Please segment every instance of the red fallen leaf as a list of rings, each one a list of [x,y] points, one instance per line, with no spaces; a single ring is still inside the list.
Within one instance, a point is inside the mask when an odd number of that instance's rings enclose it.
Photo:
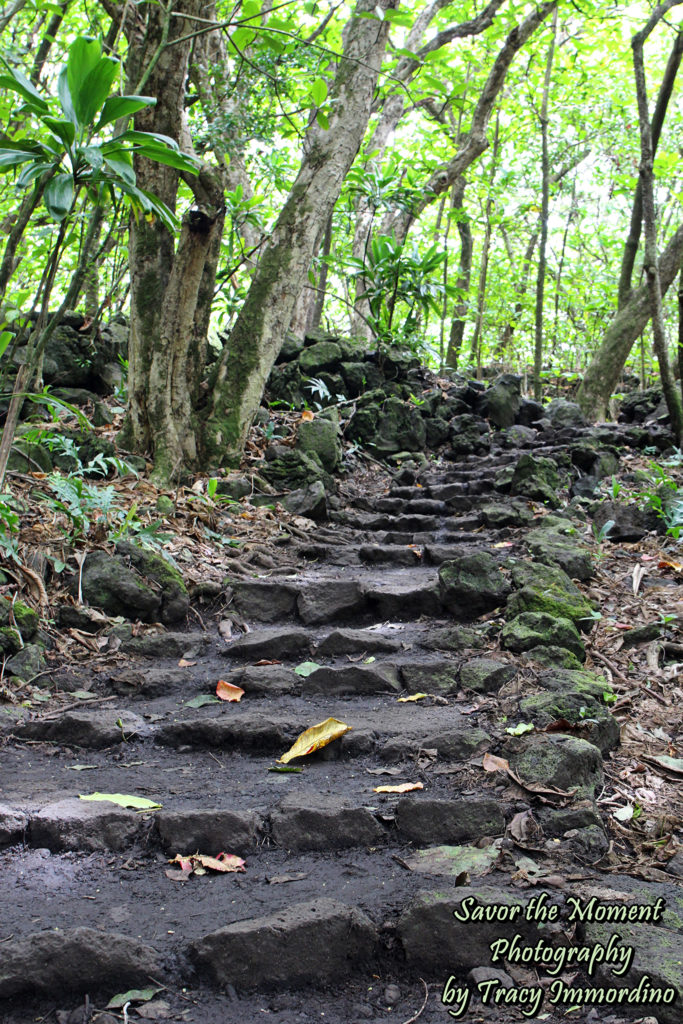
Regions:
[[[277,659],[262,659],[254,663],[254,667],[258,667],[270,665],[280,665],[283,663]]]
[[[169,863],[179,865],[182,872],[189,875],[193,869],[192,857],[184,857],[178,853]]]
[[[538,731],[548,733],[560,732],[563,733],[580,733],[586,730],[587,726],[577,723],[573,724],[563,717],[550,723]]]
[[[658,562],[658,568],[670,568],[677,572],[683,572],[683,565],[682,563],[669,560],[663,559]]]
[[[219,680],[216,689],[216,696],[223,701],[232,702],[239,702],[246,691],[241,688],[229,683],[224,680]]]
[[[237,856],[228,854],[221,852],[215,858],[210,856],[200,855],[193,855],[192,860],[196,865],[198,864],[202,867],[222,873],[237,872],[245,872],[245,861]]]
[[[632,624],[623,623],[619,622],[612,623],[613,628],[624,630],[629,630],[633,628]]]

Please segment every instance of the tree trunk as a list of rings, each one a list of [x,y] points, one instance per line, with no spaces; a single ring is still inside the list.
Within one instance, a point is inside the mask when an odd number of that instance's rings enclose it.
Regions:
[[[633,345],[648,324],[651,316],[651,309],[648,285],[644,284],[632,292],[628,300],[616,314],[606,332],[600,348],[593,358],[585,374],[576,399],[588,419],[597,420],[604,418],[610,398],[620,378],[624,365]],[[659,266],[661,294],[665,295],[675,278],[683,256],[683,225],[672,237],[660,257]]]
[[[236,463],[241,456],[249,427],[260,401],[268,374],[280,349],[324,226],[330,217],[345,177],[361,144],[369,116],[388,35],[388,22],[358,17],[376,10],[375,0],[359,0],[343,32],[343,52],[330,91],[333,114],[326,132],[315,123],[307,131],[302,162],[295,182],[261,256],[246,299],[211,381],[211,395],[205,434],[205,456],[217,463]],[[396,9],[399,0],[381,0],[381,10]]]
[[[473,244],[470,220],[463,207],[464,195],[467,182],[464,178],[458,178],[453,189],[453,208],[459,210],[457,225],[461,245],[459,273],[456,286],[460,291],[460,296],[455,305],[451,322],[446,359],[446,365],[453,369],[457,369],[466,323],[466,316],[469,309],[469,292],[472,266]]]
[[[557,29],[557,9],[554,10],[552,26],[552,36],[547,55],[540,114],[542,153],[541,165],[542,183],[542,196],[540,222],[539,255],[537,273],[535,307],[534,358],[534,374],[533,383],[535,400],[540,402],[542,395],[543,328],[545,281],[546,267],[546,253],[548,232],[550,179],[550,166],[548,148],[548,105]]]
[[[670,0],[655,11],[642,31],[633,36],[632,43],[634,71],[638,109],[641,157],[639,178],[642,198],[644,241],[644,267],[650,299],[654,346],[658,361],[662,387],[677,444],[680,445],[683,434],[683,409],[669,361],[659,266],[657,256],[655,199],[654,193],[653,147],[648,106],[643,50],[645,41],[666,11],[683,0]]]

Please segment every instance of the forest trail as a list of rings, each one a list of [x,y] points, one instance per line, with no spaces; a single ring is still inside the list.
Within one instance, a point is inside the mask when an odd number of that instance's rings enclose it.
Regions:
[[[671,1024],[680,1018],[682,892],[677,878],[652,867],[648,880],[620,865],[597,801],[610,783],[610,758],[619,741],[619,725],[603,698],[608,684],[579,667],[592,643],[585,595],[559,570],[535,560],[529,551],[542,520],[528,501],[499,493],[495,482],[509,478],[521,452],[500,447],[488,454],[399,473],[385,496],[358,495],[287,553],[291,563],[255,579],[234,579],[228,614],[249,630],[226,643],[213,623],[147,640],[146,655],[97,678],[100,701],[34,717],[5,731],[0,752],[0,838],[18,844],[3,852],[3,935],[0,989],[1,1024],[163,1019],[199,1024],[314,1021],[343,1024],[377,1021],[520,1020],[562,1020],[577,998],[570,985],[678,987],[677,1005],[631,1005],[630,1014]],[[550,664],[529,653],[528,631],[509,631],[514,615],[540,615],[539,584],[577,620],[551,625]],[[321,750],[283,766],[279,761],[303,731],[331,717],[349,728]],[[244,871],[189,874],[171,858],[224,853],[245,860]],[[162,806],[147,813],[77,798],[93,792],[142,796]],[[619,975],[598,963],[612,933],[633,958]],[[572,1015],[575,1020],[624,1020],[630,1007],[625,1002],[598,1009],[593,1002]],[[565,557],[593,572],[586,539],[578,534],[565,540]],[[195,701],[214,692],[219,678],[246,691],[240,702]],[[605,925],[595,907],[641,908],[628,924]],[[578,976],[567,947],[593,951],[595,974]],[[149,988],[146,999],[102,1011],[113,994]],[[462,559],[459,585],[439,566]],[[479,921],[472,908],[480,904],[499,908]],[[381,793],[377,787],[404,785],[405,793]],[[534,917],[533,906],[558,908]]]

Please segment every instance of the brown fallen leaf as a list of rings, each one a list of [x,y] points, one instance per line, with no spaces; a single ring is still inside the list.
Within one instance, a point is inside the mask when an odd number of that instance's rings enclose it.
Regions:
[[[509,772],[510,769],[509,762],[505,759],[489,753],[485,753],[483,759],[482,766],[486,772],[495,772],[499,771],[504,772]]]
[[[277,659],[262,659],[254,663],[254,667],[259,667],[271,665],[280,665],[283,663]]]
[[[296,872],[294,873],[277,876],[266,877],[267,884],[284,884],[290,882],[302,880],[308,877],[308,872]]]
[[[522,788],[529,792],[534,792],[544,802],[549,802],[544,797],[568,798],[575,793],[576,789],[565,791],[558,788],[537,783],[524,781],[510,766],[508,761],[495,755],[485,753],[482,762],[482,766],[486,772],[504,772]]]
[[[215,857],[199,854],[199,853],[187,856],[178,854],[168,863],[180,865],[181,871],[176,873],[166,871],[167,877],[179,880],[190,877],[191,874],[205,874],[207,869],[213,871],[221,873],[245,872],[245,861],[237,856],[221,852]],[[179,873],[181,878],[176,878]]]
[[[228,702],[239,702],[246,691],[241,688],[229,683],[224,680],[219,680],[216,689],[216,695],[220,700]]]
[[[396,785],[389,785],[373,788],[373,792],[380,793],[404,793],[424,789],[423,782],[416,782],[414,783],[407,783]]]

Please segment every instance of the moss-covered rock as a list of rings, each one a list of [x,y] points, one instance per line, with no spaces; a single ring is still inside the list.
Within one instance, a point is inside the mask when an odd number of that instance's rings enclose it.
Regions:
[[[381,386],[384,378],[380,368],[371,362],[345,362],[341,364],[340,369],[348,397],[357,397],[369,389],[375,389]]]
[[[385,402],[378,417],[374,444],[378,452],[386,455],[403,451],[417,451],[424,448],[426,440],[426,429],[424,421],[416,407],[395,397],[390,397]]]
[[[486,454],[490,449],[491,440],[487,424],[482,420],[469,413],[453,417],[450,422],[450,444],[453,455],[459,456],[473,454]]]
[[[304,398],[302,377],[298,363],[294,361],[273,368],[269,377],[267,389],[271,401],[293,406],[297,408],[303,404]]]
[[[555,617],[569,619],[581,628],[587,631],[593,623],[594,607],[565,572],[557,566],[534,563],[517,563],[512,567],[511,574],[514,585],[519,588],[509,598],[507,604],[507,615],[511,618],[525,612],[543,612]]]
[[[113,616],[121,615],[131,620],[154,621],[158,620],[161,608],[161,597],[154,589],[143,581],[140,575],[127,566],[123,557],[110,555],[103,551],[94,551],[87,556],[83,565],[82,582],[82,591],[84,599],[90,604]]]
[[[525,720],[530,720],[539,728],[564,720],[571,726],[580,727],[586,730],[585,737],[605,752],[617,746],[619,742],[620,730],[617,721],[610,713],[602,700],[585,693],[565,691],[559,693],[548,693],[536,694],[520,700],[520,712]]]
[[[321,371],[337,369],[342,360],[342,350],[336,342],[325,340],[316,343],[304,349],[299,356],[298,361],[300,371],[303,376],[317,376]]]
[[[156,585],[161,590],[161,622],[172,623],[184,619],[189,609],[189,595],[180,571],[167,559],[161,555],[126,541],[120,541],[117,545],[117,553],[127,558],[142,576]]]
[[[491,423],[500,428],[510,428],[514,423],[521,404],[521,379],[518,375],[502,374],[486,392],[486,405],[488,417]]]
[[[0,652],[5,655],[12,655],[18,652],[21,648],[21,638],[17,630],[9,626],[0,627]]]
[[[485,524],[489,527],[497,529],[505,527],[514,527],[527,526],[533,519],[532,513],[527,504],[519,501],[505,502],[499,501],[485,504],[480,510]]]
[[[603,676],[580,668],[569,670],[555,667],[539,676],[538,682],[544,689],[556,692],[576,692],[592,696],[605,702],[605,695],[612,696],[612,688]]]
[[[547,504],[554,509],[560,506],[560,500],[558,494],[560,487],[560,480],[557,465],[554,460],[543,457],[535,457],[525,452],[520,458],[515,467],[510,486],[510,493],[514,495],[522,495]]]
[[[596,788],[602,785],[603,774],[601,751],[593,744],[580,738],[558,734],[537,734],[520,743],[520,748],[509,757],[511,767],[526,782],[552,786],[567,791],[577,788],[577,796],[593,795]]]
[[[332,485],[332,479],[325,470],[317,454],[281,447],[273,457],[269,458],[267,452],[267,460],[261,471],[264,478],[279,489],[299,489],[319,479],[328,490]]]
[[[557,516],[546,516],[537,527],[528,534],[526,541],[527,547],[534,558],[548,565],[556,565],[571,577],[583,581],[589,580],[593,574],[593,563],[590,550],[586,545],[580,543],[577,527],[571,520]]]
[[[518,669],[512,663],[490,658],[475,658],[464,663],[460,670],[460,682],[463,687],[479,693],[485,693],[496,692],[506,683],[515,678]]]
[[[442,564],[439,569],[439,593],[441,602],[454,616],[462,621],[469,621],[482,614],[501,606],[509,594],[510,588],[495,559],[488,552],[482,551],[466,555]]]
[[[23,602],[19,600],[12,601],[5,598],[0,598],[0,626],[4,627],[12,624],[12,617],[24,641],[33,639],[38,629],[40,621],[38,613]]]
[[[304,453],[317,455],[325,470],[331,473],[336,469],[341,461],[341,448],[338,425],[334,421],[322,417],[318,417],[310,421],[302,421],[298,426],[297,447]]]
[[[479,630],[463,626],[458,625],[430,631],[429,636],[422,641],[422,646],[430,650],[459,651],[466,649],[479,649],[486,645],[488,630]]]
[[[46,664],[42,647],[37,644],[25,644],[23,648],[10,658],[6,665],[6,669],[9,674],[22,680],[28,682],[43,671]]]
[[[528,651],[539,646],[547,647],[553,645],[565,648],[573,653],[581,661],[585,660],[585,649],[577,629],[570,620],[538,612],[524,612],[505,624],[500,634],[503,647],[516,652]]]
[[[539,646],[521,655],[524,662],[532,662],[538,665],[550,668],[560,668],[570,670],[580,670],[582,666],[580,661],[570,651],[555,645]]]
[[[49,472],[53,469],[52,455],[46,447],[37,443],[32,443],[24,439],[17,438],[14,442],[10,453],[7,468],[11,472],[27,474],[37,472]]]

